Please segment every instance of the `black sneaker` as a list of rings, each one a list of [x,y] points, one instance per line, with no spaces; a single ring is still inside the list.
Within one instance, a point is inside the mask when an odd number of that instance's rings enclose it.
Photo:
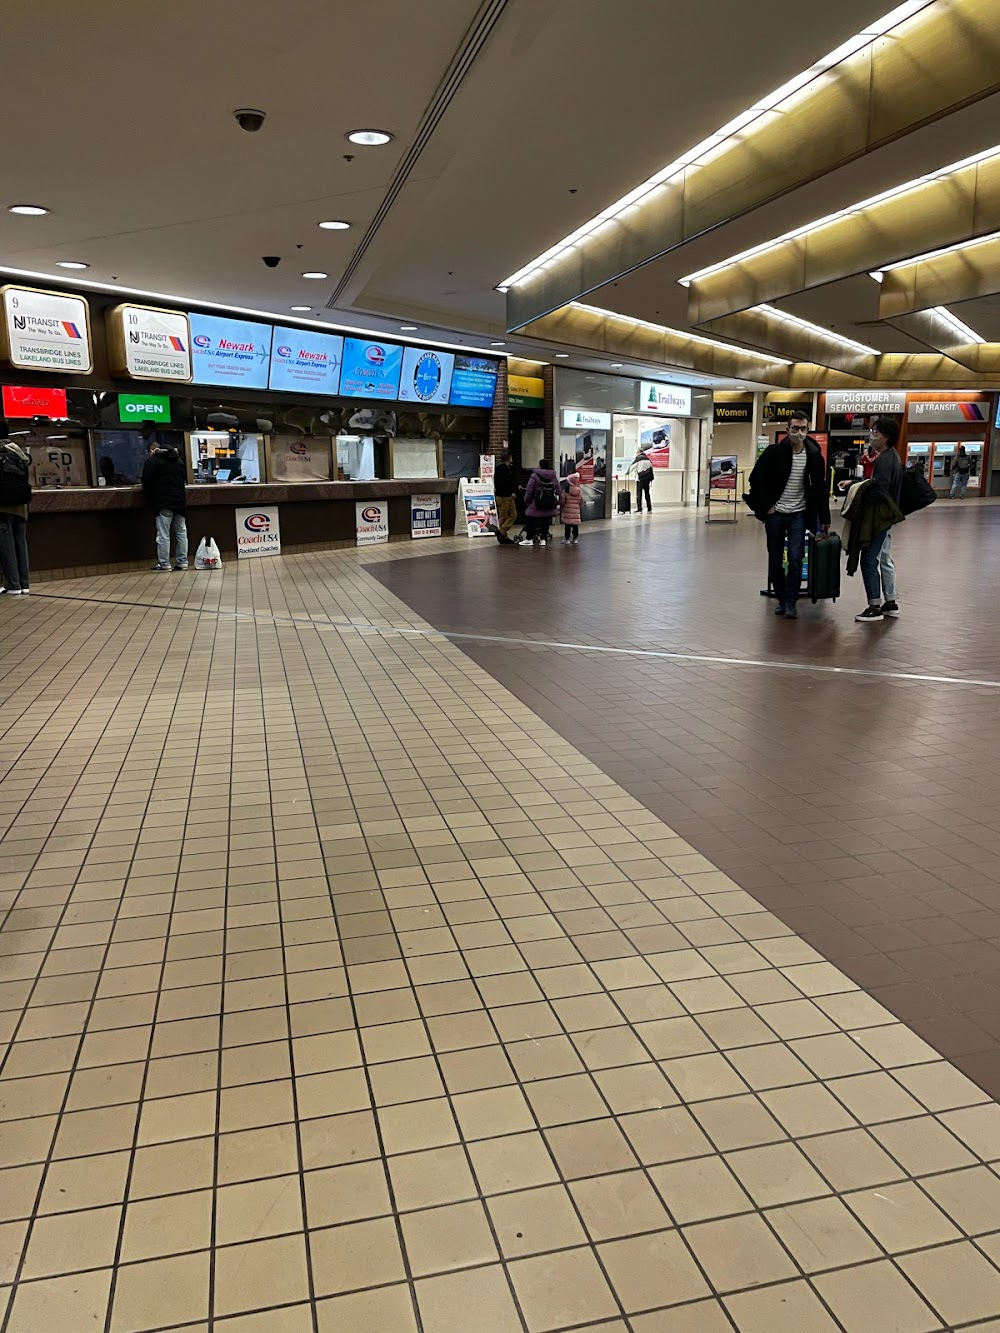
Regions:
[[[786,609],[784,604],[779,602],[775,609],[774,614],[777,617],[784,617],[786,613]]]
[[[790,619],[794,619],[798,618],[797,608],[795,603],[788,603],[785,608],[785,618]]]
[[[863,623],[873,623],[882,621],[884,618],[884,613],[881,606],[873,606],[869,605],[864,611],[855,617],[856,622]]]
[[[889,618],[898,618],[900,614],[898,604],[894,601],[887,601],[882,605],[881,610],[884,617]]]

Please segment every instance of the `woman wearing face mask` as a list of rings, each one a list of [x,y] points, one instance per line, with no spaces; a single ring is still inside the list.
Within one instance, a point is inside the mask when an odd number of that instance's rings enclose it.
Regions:
[[[797,618],[796,605],[800,591],[807,530],[826,533],[831,525],[825,462],[820,448],[808,435],[808,416],[796,413],[790,417],[787,438],[767,447],[755,464],[749,479],[749,493],[744,497],[757,518],[765,523],[769,564],[769,580],[777,600],[776,615],[791,619]],[[786,542],[788,555],[787,576],[783,566]]]

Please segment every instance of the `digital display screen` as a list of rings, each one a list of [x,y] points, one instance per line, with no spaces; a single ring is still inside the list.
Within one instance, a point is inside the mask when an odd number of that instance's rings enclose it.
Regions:
[[[338,391],[344,344],[343,337],[314,331],[287,327],[276,327],[273,332],[269,377],[269,389],[280,391],[299,391],[318,394],[336,395]]]
[[[433,404],[448,404],[455,361],[455,354],[424,347],[405,347],[403,355],[399,397],[400,401]]]
[[[498,366],[496,361],[480,357],[456,355],[452,380],[450,399],[451,405],[492,409],[495,394]]]
[[[192,313],[189,317],[193,357],[193,380],[194,384],[230,386],[252,389],[267,389],[272,330],[269,325]]]
[[[404,347],[375,340],[371,341],[347,338],[344,343],[340,390],[341,397],[397,401]]]

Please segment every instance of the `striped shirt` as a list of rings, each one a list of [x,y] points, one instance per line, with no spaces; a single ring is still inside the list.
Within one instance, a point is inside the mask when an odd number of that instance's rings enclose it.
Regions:
[[[807,451],[804,446],[800,451],[792,451],[791,469],[788,481],[781,496],[776,505],[776,512],[786,514],[801,512],[806,509],[806,479]]]

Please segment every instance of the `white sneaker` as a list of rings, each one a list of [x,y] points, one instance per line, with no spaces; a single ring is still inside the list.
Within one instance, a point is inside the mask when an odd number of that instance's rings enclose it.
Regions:
[[[532,546],[535,544],[531,538],[523,537],[517,544],[520,546]]]

